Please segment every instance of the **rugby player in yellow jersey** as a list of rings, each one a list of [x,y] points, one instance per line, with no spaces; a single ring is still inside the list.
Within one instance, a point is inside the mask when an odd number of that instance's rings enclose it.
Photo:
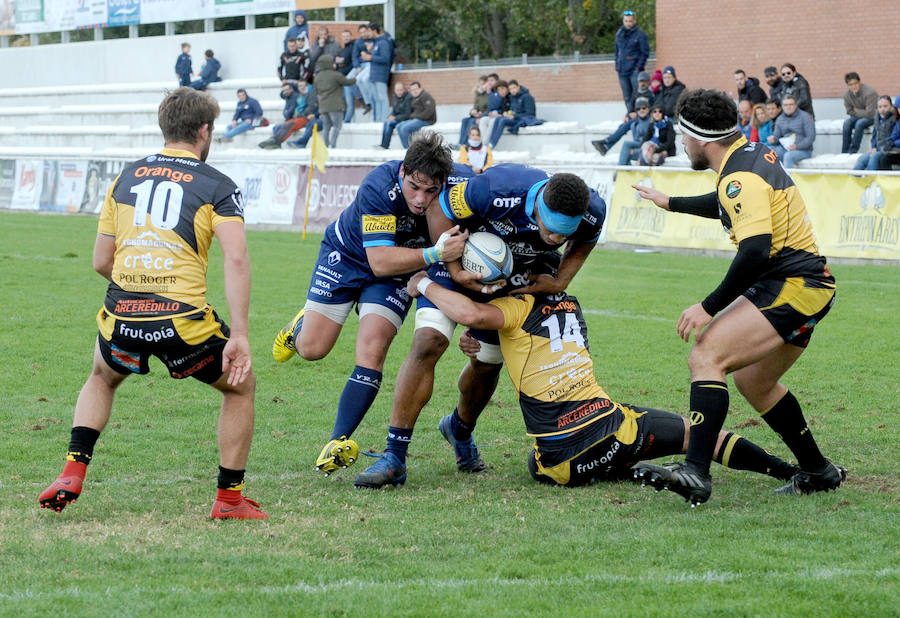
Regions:
[[[612,402],[595,378],[589,346],[587,329],[578,300],[566,293],[512,296],[495,299],[486,304],[432,282],[423,271],[413,276],[406,289],[411,296],[424,295],[451,320],[475,328],[498,331],[501,353],[519,400],[528,435],[536,440],[528,464],[531,475],[538,481],[573,486],[632,477],[629,468],[639,460],[682,454],[688,443],[689,424],[687,419],[670,412]],[[716,444],[716,461],[731,468],[757,471],[786,481],[799,469],[767,453],[760,447],[736,434],[721,431]],[[475,354],[480,344],[470,337],[466,353]]]
[[[787,445],[798,460],[800,470],[778,494],[803,494],[836,489],[846,477],[846,470],[824,458],[810,432],[798,401],[779,380],[807,348],[814,326],[828,313],[834,301],[835,281],[818,249],[803,198],[774,151],[763,145],[747,142],[736,126],[736,105],[722,92],[700,89],[687,92],[679,99],[678,111],[685,149],[694,170],[712,169],[718,173],[715,192],[700,196],[671,198],[653,188],[634,186],[640,195],[666,210],[720,219],[737,247],[737,253],[723,281],[703,301],[683,310],[676,331],[687,343],[694,332],[694,344],[688,361],[691,373],[690,407],[692,428],[684,465],[668,468],[647,464],[639,466],[635,474],[654,485],[674,491],[695,505],[706,501],[712,492],[709,467],[715,442],[727,414],[729,398],[725,375],[732,374],[737,389]]]
[[[39,497],[40,506],[59,512],[79,497],[96,441],[109,419],[115,390],[129,374],[147,374],[149,357],[157,356],[175,379],[191,377],[213,386],[223,394],[218,431],[220,458],[217,496],[210,516],[216,519],[262,519],[269,516],[254,502],[242,496],[243,478],[253,432],[255,382],[248,339],[248,310],[250,291],[250,268],[244,230],[242,194],[232,180],[205,163],[219,106],[214,97],[184,86],[167,95],[159,107],[158,116],[165,142],[164,150],[127,165],[109,189],[101,213],[93,256],[93,269],[110,281],[104,305],[96,316],[99,333],[94,351],[92,371],[76,402],[70,443],[63,472]],[[206,301],[208,250],[215,235],[224,253],[225,292],[232,323],[230,330]]]

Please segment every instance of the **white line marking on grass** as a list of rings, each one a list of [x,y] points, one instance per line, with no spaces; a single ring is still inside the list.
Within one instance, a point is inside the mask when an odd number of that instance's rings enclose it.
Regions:
[[[342,579],[330,582],[298,582],[281,586],[265,586],[258,588],[246,588],[245,593],[253,594],[278,595],[297,592],[318,595],[350,590],[360,591],[375,590],[396,591],[400,589],[456,589],[477,587],[498,588],[542,587],[553,586],[569,588],[574,585],[597,583],[605,584],[638,583],[724,583],[766,580],[781,581],[799,577],[805,580],[827,581],[847,577],[860,577],[868,579],[890,578],[900,574],[900,568],[885,568],[876,570],[823,568],[802,572],[793,571],[739,572],[719,572],[710,570],[693,573],[684,571],[661,574],[654,572],[641,575],[597,574],[553,578],[543,577],[472,579],[426,579],[381,581],[358,579]],[[73,587],[46,592],[37,592],[30,588],[20,591],[0,593],[0,599],[12,601],[42,598],[88,598],[154,594],[220,594],[220,590],[201,586],[194,587],[180,585],[165,588],[135,587],[107,587],[104,591],[86,590]]]
[[[610,310],[588,309],[581,308],[584,314],[615,318],[632,319],[657,322],[668,322],[672,321],[672,318],[668,318],[641,314],[637,314],[620,311]]]
[[[27,256],[19,254],[7,254],[3,255],[0,255],[0,259],[12,259],[32,261],[71,261],[79,258],[72,257],[46,256],[38,255]]]

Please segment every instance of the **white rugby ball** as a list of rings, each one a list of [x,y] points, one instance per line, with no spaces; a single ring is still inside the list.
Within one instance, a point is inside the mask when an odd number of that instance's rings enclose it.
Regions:
[[[485,283],[491,283],[506,279],[512,274],[513,264],[513,256],[505,242],[499,237],[487,232],[473,232],[467,239],[461,258],[461,264],[464,270],[480,275],[480,280]]]

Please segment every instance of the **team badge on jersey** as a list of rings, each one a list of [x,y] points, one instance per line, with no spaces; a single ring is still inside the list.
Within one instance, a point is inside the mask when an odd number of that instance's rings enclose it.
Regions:
[[[726,187],[726,194],[729,199],[733,199],[740,194],[742,187],[741,183],[736,180],[731,180]]]

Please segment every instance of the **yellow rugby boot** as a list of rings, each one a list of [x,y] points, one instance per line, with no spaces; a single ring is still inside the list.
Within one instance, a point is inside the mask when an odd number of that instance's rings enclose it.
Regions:
[[[316,461],[316,468],[325,473],[326,476],[339,469],[348,467],[357,461],[359,450],[358,444],[353,440],[342,436],[338,439],[334,439],[329,441],[322,450]]]
[[[298,324],[302,321],[304,314],[304,309],[301,309],[289,324],[282,328],[276,336],[273,343],[272,352],[274,359],[278,362],[282,363],[287,361],[296,353],[296,349],[294,339],[294,333]]]

